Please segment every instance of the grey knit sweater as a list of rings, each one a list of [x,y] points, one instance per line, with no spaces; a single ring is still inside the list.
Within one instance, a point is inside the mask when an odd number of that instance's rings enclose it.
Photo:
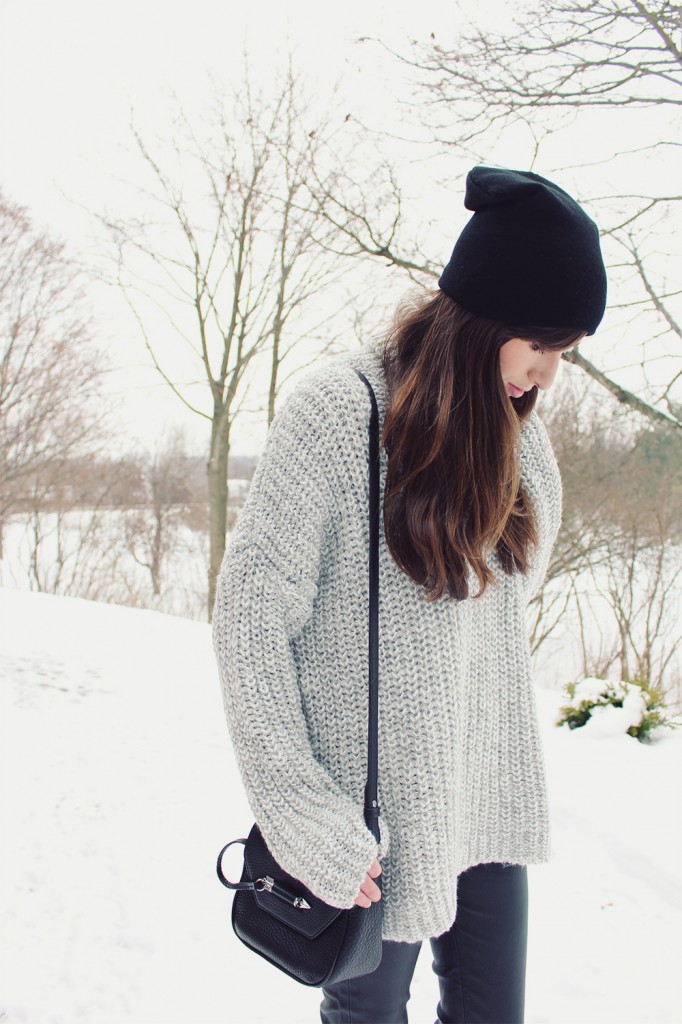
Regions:
[[[283,867],[329,904],[350,908],[377,853],[383,869],[384,939],[413,942],[442,934],[456,918],[458,874],[481,862],[537,863],[550,859],[549,826],[544,764],[535,708],[526,617],[527,604],[543,582],[561,518],[561,480],[545,427],[535,412],[521,432],[521,474],[538,514],[542,542],[529,575],[505,576],[494,551],[488,559],[497,581],[480,600],[425,602],[425,591],[395,565],[380,528],[379,711],[379,758],[380,848],[365,825],[362,808],[366,769],[368,669],[368,456],[369,394],[352,367],[362,370],[374,388],[383,422],[387,395],[376,340],[354,353],[334,358],[309,373],[286,398],[273,421],[246,500],[228,545],[218,580],[213,622],[213,637],[230,733],[249,803],[271,852]],[[384,491],[387,455],[381,450],[381,495]],[[478,593],[477,579],[469,568],[470,594]]]

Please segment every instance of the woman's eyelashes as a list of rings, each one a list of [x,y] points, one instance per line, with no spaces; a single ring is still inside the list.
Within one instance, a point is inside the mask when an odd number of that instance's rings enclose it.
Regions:
[[[532,350],[541,353],[539,354],[543,354],[545,350],[544,349],[539,343],[535,342],[531,342],[530,345]]]

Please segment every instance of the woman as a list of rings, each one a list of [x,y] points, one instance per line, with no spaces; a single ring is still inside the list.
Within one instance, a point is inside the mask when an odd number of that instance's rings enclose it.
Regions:
[[[551,388],[561,356],[595,331],[605,311],[606,281],[596,225],[562,189],[534,173],[476,167],[468,174],[465,206],[473,211],[434,292],[400,311],[389,336],[314,370],[292,391],[275,418],[220,572],[212,629],[231,736],[251,808],[276,861],[323,900],[342,909],[384,899],[383,957],[376,972],[322,989],[321,1020],[326,1024],[395,1024],[406,1021],[409,988],[421,942],[430,939],[439,986],[438,1021],[515,1022],[523,1021],[527,917],[527,864],[549,860],[550,842],[544,767],[533,694],[525,611],[544,578],[561,519],[561,480],[546,430],[534,410],[538,391]],[[379,789],[381,843],[377,845],[363,818],[367,713],[368,395],[354,368],[361,370],[375,389],[382,428],[381,477],[383,528],[380,532]]]

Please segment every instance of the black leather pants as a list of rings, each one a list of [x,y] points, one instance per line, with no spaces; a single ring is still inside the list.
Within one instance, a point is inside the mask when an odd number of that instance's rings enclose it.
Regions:
[[[459,876],[456,920],[448,931],[430,941],[433,957],[432,967],[439,980],[438,1024],[523,1024],[524,1012],[528,904],[527,870],[525,866],[491,863],[474,866]],[[381,964],[373,973],[323,988],[320,1011],[322,1024],[408,1024],[407,1007],[413,974],[421,944],[384,941]]]

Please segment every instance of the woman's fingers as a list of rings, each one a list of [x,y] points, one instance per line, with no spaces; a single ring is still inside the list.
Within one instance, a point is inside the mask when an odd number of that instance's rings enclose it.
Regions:
[[[374,878],[381,874],[382,870],[379,862],[376,857],[368,872],[370,877]]]
[[[377,885],[366,875],[366,879],[361,887],[361,891],[373,901],[376,902],[381,898],[381,891]]]
[[[381,873],[381,868],[376,858],[365,877],[365,879],[361,886],[360,892],[355,901],[356,904],[365,908],[371,906],[372,902],[377,902],[381,897],[381,890],[372,879]]]

